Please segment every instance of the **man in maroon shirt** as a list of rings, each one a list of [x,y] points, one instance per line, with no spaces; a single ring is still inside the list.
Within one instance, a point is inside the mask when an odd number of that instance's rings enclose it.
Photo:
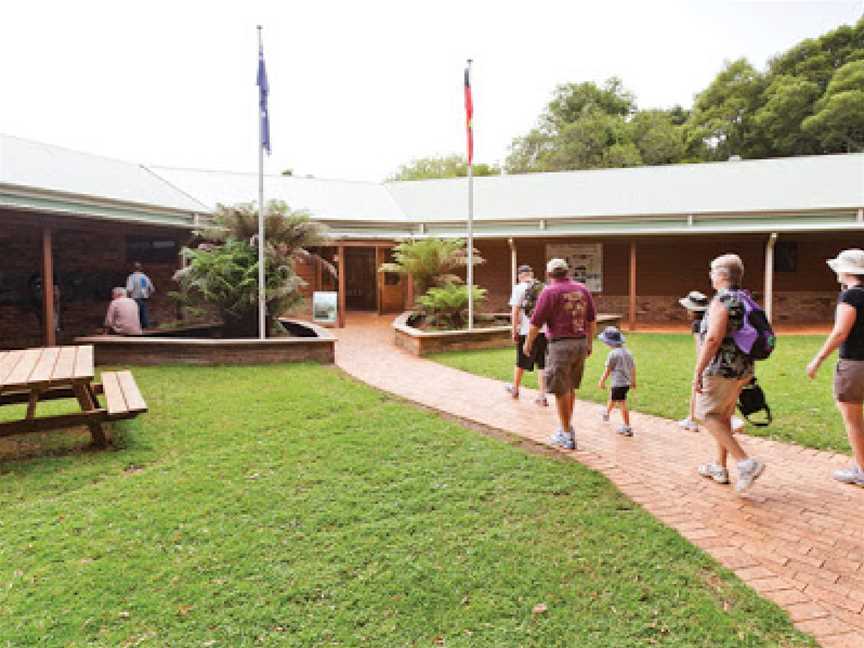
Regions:
[[[576,445],[572,419],[575,400],[575,392],[581,385],[585,360],[591,353],[593,340],[596,332],[595,309],[590,292],[585,285],[569,278],[567,262],[558,258],[548,261],[547,272],[551,281],[541,293],[531,320],[524,347],[525,353],[529,355],[543,325],[547,326],[548,350],[546,376],[546,390],[555,395],[560,427],[552,437],[551,442],[566,449],[575,449]]]

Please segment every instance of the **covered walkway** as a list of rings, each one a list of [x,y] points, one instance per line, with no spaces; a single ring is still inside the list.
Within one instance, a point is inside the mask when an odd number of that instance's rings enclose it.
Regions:
[[[711,456],[713,444],[707,434],[682,432],[673,421],[636,413],[632,419],[637,436],[625,439],[600,422],[598,405],[579,401],[575,414],[579,451],[561,453],[604,474],[626,495],[722,563],[758,592],[782,606],[801,630],[813,634],[824,647],[864,647],[864,490],[832,482],[831,470],[849,463],[849,457],[754,437],[744,437],[745,448],[769,464],[764,475],[745,496],[737,496],[732,488],[715,484],[696,475],[695,466]],[[402,352],[393,345],[389,317],[349,313],[348,327],[340,330],[336,353],[337,365],[356,378],[385,391],[471,424],[544,446],[554,426],[553,408],[537,408],[528,389],[517,402],[509,398],[498,381],[472,375]]]

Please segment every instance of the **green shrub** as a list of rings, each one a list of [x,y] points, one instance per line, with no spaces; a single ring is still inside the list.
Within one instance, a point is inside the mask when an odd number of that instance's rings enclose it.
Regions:
[[[448,283],[442,286],[431,288],[417,300],[430,322],[450,328],[457,329],[463,327],[467,319],[468,297],[468,287],[462,284]],[[474,305],[485,302],[487,290],[474,285],[473,292]]]

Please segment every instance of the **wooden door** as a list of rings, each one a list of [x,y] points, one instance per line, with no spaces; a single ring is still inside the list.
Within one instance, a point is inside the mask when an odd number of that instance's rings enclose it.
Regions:
[[[345,260],[346,304],[348,308],[356,310],[377,310],[377,275],[375,263],[375,248],[345,248]]]
[[[379,300],[378,307],[379,313],[399,313],[403,311],[405,307],[404,303],[405,281],[402,275],[395,273],[378,273]],[[391,249],[383,248],[379,248],[376,255],[378,260],[376,265],[379,266],[384,263],[393,261]]]

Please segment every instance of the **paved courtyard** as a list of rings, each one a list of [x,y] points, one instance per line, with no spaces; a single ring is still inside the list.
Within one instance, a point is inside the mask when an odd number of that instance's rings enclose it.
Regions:
[[[637,413],[633,415],[634,438],[619,437],[611,425],[600,423],[598,404],[578,402],[575,417],[579,450],[561,453],[606,475],[621,491],[735,573],[753,589],[785,608],[798,629],[813,634],[824,647],[864,647],[864,491],[831,481],[830,471],[851,461],[846,456],[753,437],[744,437],[743,445],[752,454],[767,461],[766,474],[742,497],[729,486],[719,485],[697,476],[694,467],[712,456],[713,444],[707,433],[682,432],[672,420]],[[336,363],[343,370],[370,385],[432,409],[546,446],[555,425],[554,409],[534,406],[534,393],[525,389],[520,400],[514,401],[504,391],[500,382],[462,372],[403,352],[392,344],[391,317],[350,313],[347,328],[337,331]]]

